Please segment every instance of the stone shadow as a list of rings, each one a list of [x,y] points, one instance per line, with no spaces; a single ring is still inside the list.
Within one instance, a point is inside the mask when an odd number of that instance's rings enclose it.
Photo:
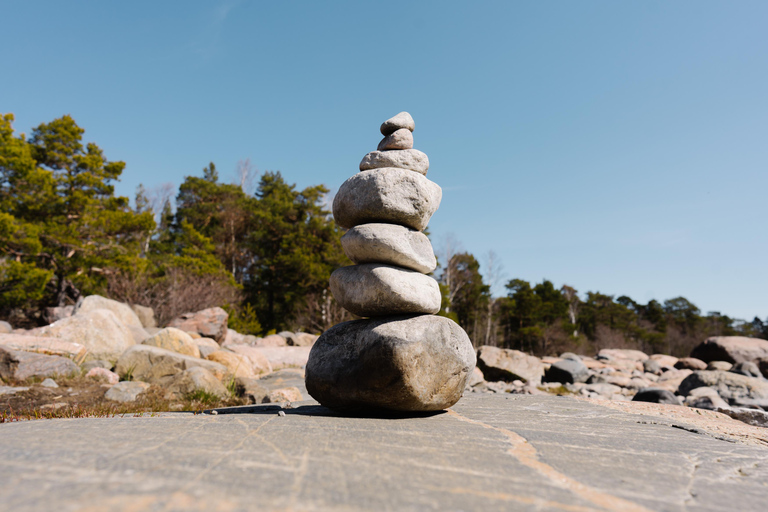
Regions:
[[[302,405],[284,408],[278,405],[247,405],[214,409],[202,411],[206,414],[211,414],[214,410],[217,415],[238,414],[277,415],[281,410],[286,415],[350,418],[395,419],[424,418],[446,413],[446,410],[422,412],[391,411],[376,409],[333,410],[320,405]]]

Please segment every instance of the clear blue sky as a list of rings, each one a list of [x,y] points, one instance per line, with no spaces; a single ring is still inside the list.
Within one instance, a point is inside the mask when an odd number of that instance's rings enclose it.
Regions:
[[[429,226],[436,246],[450,233],[481,261],[489,249],[501,256],[507,277],[572,285],[579,290],[629,296],[641,302],[685,296],[705,312],[713,310],[741,318],[768,317],[768,2],[612,1],[397,2],[1,2],[3,44],[0,53],[0,112],[14,112],[19,133],[69,112],[86,131],[86,139],[100,144],[109,159],[128,163],[118,191],[132,197],[137,185],[178,184],[213,160],[226,180],[232,178],[237,161],[248,157],[261,170],[277,170],[300,187],[323,183],[333,190],[356,171],[361,157],[377,146],[381,121],[405,109],[416,118],[415,146],[430,156],[429,178],[443,186],[443,203]]]

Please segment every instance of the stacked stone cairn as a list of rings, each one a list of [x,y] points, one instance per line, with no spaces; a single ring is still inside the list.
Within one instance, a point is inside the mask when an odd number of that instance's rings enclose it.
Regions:
[[[348,230],[341,240],[344,251],[356,265],[336,269],[329,280],[335,298],[344,308],[363,319],[337,324],[320,336],[311,350],[306,368],[306,386],[310,394],[323,405],[335,409],[385,409],[401,411],[437,411],[451,406],[459,400],[476,363],[476,356],[467,334],[452,320],[434,315],[441,309],[441,295],[437,282],[427,274],[435,270],[436,260],[429,238],[422,233],[441,201],[442,188],[425,177],[429,166],[427,155],[413,148],[414,121],[406,111],[382,123],[380,130],[384,137],[377,150],[367,154],[360,163],[360,171],[341,186],[333,202],[333,214],[337,223]]]

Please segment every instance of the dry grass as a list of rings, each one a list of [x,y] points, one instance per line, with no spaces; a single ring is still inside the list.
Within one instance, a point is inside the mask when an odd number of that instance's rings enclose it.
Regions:
[[[0,423],[44,419],[73,418],[94,418],[154,415],[161,412],[175,412],[184,411],[199,412],[205,409],[246,404],[248,399],[234,396],[222,399],[214,395],[203,392],[194,393],[181,399],[167,399],[164,390],[157,386],[152,386],[134,402],[126,403],[118,403],[105,398],[106,387],[83,376],[65,378],[55,378],[60,388],[46,388],[39,385],[40,378],[22,382],[10,382],[6,385],[30,387],[29,390],[10,395],[0,395]]]

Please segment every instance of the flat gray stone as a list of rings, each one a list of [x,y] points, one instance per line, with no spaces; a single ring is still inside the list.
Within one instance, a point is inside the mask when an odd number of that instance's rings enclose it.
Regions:
[[[23,381],[32,377],[42,378],[54,376],[69,376],[80,373],[80,367],[71,360],[60,356],[47,355],[30,352],[10,350],[0,347],[0,378],[7,380]]]
[[[731,372],[699,370],[692,373],[681,382],[679,388],[679,394],[686,396],[695,388],[708,387],[715,389],[722,398],[731,402],[737,399],[768,399],[768,381],[761,378],[750,377]]]
[[[225,366],[215,362],[186,355],[150,345],[135,345],[123,353],[116,364],[115,371],[122,378],[130,378],[134,380],[157,384],[163,386],[167,384],[177,375],[189,368],[200,366],[208,370],[220,380],[224,380],[230,376],[230,372]]]
[[[123,403],[136,401],[139,395],[147,390],[151,385],[147,383],[138,381],[122,381],[113,386],[106,392],[105,397],[110,400]]]
[[[164,387],[166,391],[166,396],[170,398],[183,398],[188,395],[197,391],[203,391],[221,398],[229,396],[229,392],[225,386],[209,371],[202,367],[191,367],[173,377]]]
[[[412,132],[407,129],[399,129],[383,138],[378,145],[377,150],[379,151],[412,149],[414,142]]]
[[[438,283],[435,279],[417,272],[383,264],[364,264],[339,268],[332,273],[330,280],[330,288],[334,297],[342,307],[358,316],[367,317],[415,313],[435,314],[440,311],[441,297]]]
[[[380,408],[404,411],[431,411],[445,409],[458,401],[475,366],[474,350],[466,333],[453,321],[444,317],[422,315],[351,321],[338,324],[323,333],[312,348],[306,370],[306,387],[311,396],[322,404],[335,409]]]
[[[10,395],[29,390],[29,387],[20,387],[6,386],[0,385],[0,396],[5,395]]]
[[[698,512],[762,512],[765,508],[768,449],[761,445],[736,443],[733,437],[718,438],[686,420],[625,412],[567,397],[508,395],[466,396],[447,413],[408,418],[344,416],[307,401],[282,411],[275,404],[218,410],[219,415],[168,413],[156,416],[42,420],[0,425],[0,501],[5,509],[24,512],[56,510],[194,510],[390,510],[579,511],[596,510]],[[742,425],[727,417],[717,422],[723,426]],[[662,411],[670,406],[642,404]],[[760,429],[743,425],[753,433]]]
[[[360,171],[370,170],[382,168],[398,168],[411,170],[426,175],[429,168],[429,161],[426,154],[416,149],[409,149],[405,150],[374,151],[365,155],[359,166]]]
[[[40,385],[44,387],[51,388],[57,388],[59,387],[57,383],[52,379],[51,378],[47,378],[42,381]]]
[[[347,231],[341,238],[342,247],[346,255],[355,263],[382,263],[394,265],[417,271],[425,274],[434,271],[437,263],[431,243],[428,237],[421,232],[402,226],[391,224],[373,223],[359,225]]]
[[[383,122],[380,128],[382,135],[388,135],[400,129],[406,129],[413,132],[415,128],[415,123],[411,115],[407,112],[404,111]]]
[[[349,229],[357,225],[378,222],[398,224],[422,231],[426,228],[431,217],[438,208],[442,197],[442,191],[440,187],[420,174],[408,170],[392,168],[384,168],[371,171],[363,171],[351,177],[341,185],[333,201],[333,214],[336,221],[341,227]]]

